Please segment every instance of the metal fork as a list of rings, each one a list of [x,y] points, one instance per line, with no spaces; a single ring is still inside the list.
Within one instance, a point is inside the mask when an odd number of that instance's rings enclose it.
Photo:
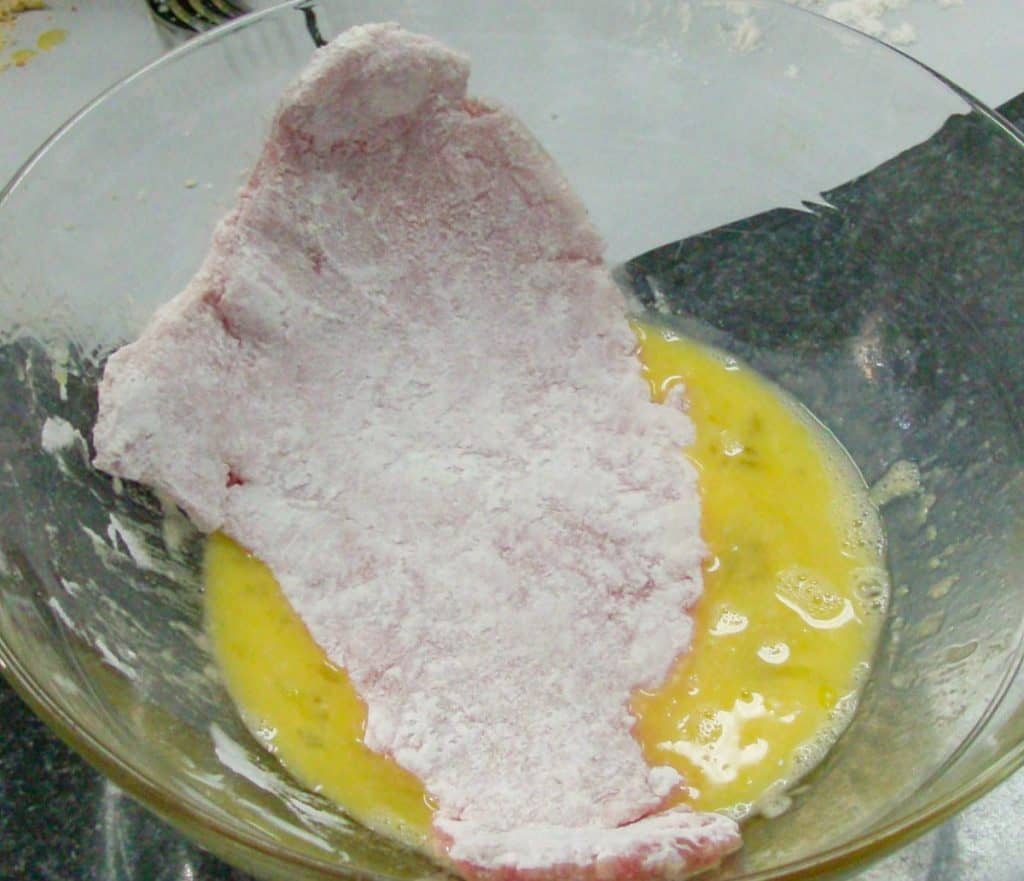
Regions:
[[[245,14],[249,11],[243,3],[237,3],[230,0],[147,0],[150,10],[157,19],[177,29],[193,32],[204,31],[237,17]]]

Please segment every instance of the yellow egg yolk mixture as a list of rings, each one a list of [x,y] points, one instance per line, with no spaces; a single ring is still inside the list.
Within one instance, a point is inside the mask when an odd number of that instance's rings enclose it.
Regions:
[[[703,537],[710,551],[704,567],[704,595],[694,609],[694,642],[659,689],[634,695],[635,733],[650,764],[676,767],[687,782],[677,798],[700,810],[725,811],[738,818],[777,805],[777,796],[816,763],[847,722],[872,656],[888,596],[880,528],[858,474],[834,439],[779,389],[727,356],[656,326],[635,324],[644,372],[656,402],[681,381],[698,437],[686,452],[699,474]],[[288,604],[269,570],[227,537],[215,533],[206,545],[205,610],[208,633],[228,690],[252,731],[298,780],[336,802],[364,824],[417,846],[425,842],[431,815],[431,802],[417,778],[362,744],[365,708],[343,670],[331,664]]]

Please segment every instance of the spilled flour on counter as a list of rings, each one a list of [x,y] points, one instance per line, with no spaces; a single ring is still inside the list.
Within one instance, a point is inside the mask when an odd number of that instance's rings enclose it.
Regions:
[[[352,29],[321,50],[282,102],[266,147],[234,210],[218,227],[208,258],[186,290],[161,310],[139,340],[110,356],[100,391],[96,464],[110,473],[149,484],[181,506],[203,531],[223,530],[265,562],[320,647],[347,673],[368,707],[364,743],[419,777],[435,802],[434,849],[467,877],[673,877],[714,864],[741,842],[733,820],[679,806],[654,814],[683,781],[677,771],[645,764],[627,704],[634,689],[656,687],[690,643],[704,557],[696,476],[680,451],[694,436],[677,384],[663,406],[650,403],[622,299],[602,260],[603,245],[551,159],[510,113],[465,95],[468,62],[434,41],[386,24]]]
[[[790,0],[797,5],[812,9],[840,23],[845,24],[864,33],[894,45],[910,45],[916,41],[916,33],[910,22],[894,20],[895,14],[907,6],[907,0]]]
[[[60,451],[80,445],[83,449],[87,449],[84,440],[75,428],[63,418],[51,416],[44,421],[42,428],[40,441],[42,449],[47,453],[52,455]]]
[[[917,35],[911,23],[902,18],[902,13],[911,3],[907,0],[787,0],[792,4],[806,8],[895,46],[907,46],[916,42]],[[915,0],[919,3],[927,3],[945,9],[962,5],[965,0]]]
[[[787,0],[790,4],[810,10],[895,46],[908,46],[916,42],[917,34],[912,24],[903,17],[903,12],[912,4],[910,0]],[[754,6],[741,0],[705,0],[706,3],[724,6],[731,15],[728,38],[738,52],[750,52],[762,45],[762,31]],[[945,9],[963,5],[964,0],[916,0],[916,3],[930,4]]]

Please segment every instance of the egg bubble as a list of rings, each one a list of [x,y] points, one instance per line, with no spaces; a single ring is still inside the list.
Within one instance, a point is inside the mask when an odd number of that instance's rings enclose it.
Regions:
[[[791,795],[787,791],[788,787],[783,780],[768,788],[754,807],[755,811],[766,819],[773,819],[779,817],[790,809],[793,803]]]
[[[888,574],[883,567],[866,566],[855,570],[852,574],[853,594],[858,603],[858,610],[864,614],[875,616],[885,616],[889,606],[890,586]]]
[[[866,490],[848,492],[840,501],[840,519],[844,526],[844,546],[852,555],[862,550],[867,550],[880,556],[884,553],[885,546],[884,533],[878,512],[868,497]]]

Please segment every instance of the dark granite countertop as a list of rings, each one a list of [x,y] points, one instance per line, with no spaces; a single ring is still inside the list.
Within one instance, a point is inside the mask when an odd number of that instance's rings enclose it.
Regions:
[[[52,881],[245,881],[248,877],[199,849],[129,798],[70,749],[32,713],[5,681],[0,680],[0,841],[0,879]]]

